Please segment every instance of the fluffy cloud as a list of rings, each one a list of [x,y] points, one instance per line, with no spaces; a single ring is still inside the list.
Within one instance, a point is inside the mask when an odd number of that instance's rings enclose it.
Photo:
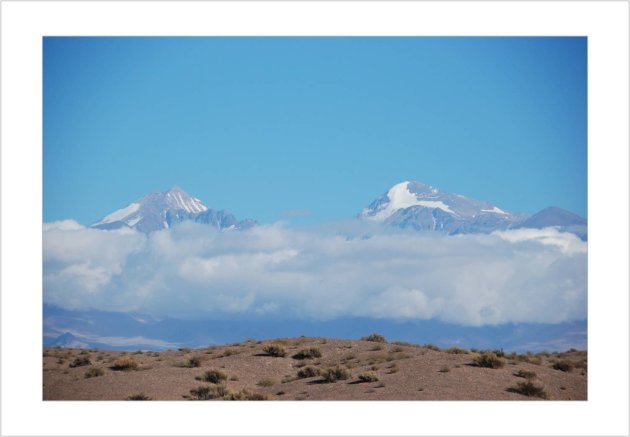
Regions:
[[[67,221],[44,225],[44,301],[68,309],[93,308],[108,311],[132,311],[183,318],[246,315],[256,317],[329,319],[338,317],[357,316],[397,319],[435,319],[468,325],[526,322],[555,323],[586,318],[587,287],[587,245],[576,236],[553,229],[504,231],[488,235],[443,236],[438,234],[384,230],[357,223],[346,223],[315,229],[290,229],[281,225],[259,226],[243,232],[218,232],[207,226],[189,222],[148,236],[132,231],[107,231],[85,228],[74,222]]]

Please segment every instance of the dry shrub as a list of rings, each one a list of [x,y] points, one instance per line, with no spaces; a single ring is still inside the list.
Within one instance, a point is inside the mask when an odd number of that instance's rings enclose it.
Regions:
[[[553,363],[551,367],[556,370],[562,371],[565,372],[569,372],[573,370],[574,366],[572,362],[567,360],[561,360]]]
[[[257,385],[261,387],[270,387],[274,385],[275,385],[276,382],[274,380],[267,378],[265,378],[258,381]]]
[[[83,356],[85,357],[80,357],[76,358],[73,362],[68,365],[72,368],[84,366],[92,364],[88,356]]]
[[[285,357],[286,355],[286,351],[284,347],[278,344],[271,344],[263,347],[263,351],[268,355],[274,357]]]
[[[315,347],[313,347],[309,348],[303,349],[296,353],[292,358],[300,360],[306,359],[319,358],[322,356],[321,350],[320,349]]]
[[[137,394],[131,395],[127,397],[127,400],[138,401],[152,400],[151,399],[151,398],[147,396],[143,393],[139,393]]]
[[[123,371],[138,370],[138,365],[133,358],[127,356],[123,356],[125,357],[118,358],[113,364],[111,368],[114,370]]]
[[[104,375],[104,373],[103,369],[95,367],[92,367],[86,371],[84,375],[85,378],[89,378],[96,377]]]
[[[225,373],[217,369],[210,369],[200,376],[195,379],[216,384],[220,383],[222,381],[226,381],[228,377]]]
[[[484,352],[479,355],[473,359],[473,365],[478,367],[482,367],[496,369],[501,368],[505,365],[505,361],[497,356],[494,352]]]
[[[519,370],[513,374],[515,376],[527,379],[532,379],[536,377],[537,375],[535,372],[523,370]]]
[[[188,359],[182,364],[182,367],[192,368],[196,368],[201,366],[202,362],[200,358],[195,356]]]
[[[469,352],[468,350],[457,346],[452,346],[444,351],[450,354],[468,354]]]
[[[321,371],[319,368],[312,366],[308,366],[301,368],[297,373],[297,377],[300,379],[315,377],[320,375]]]
[[[385,343],[387,342],[386,338],[382,335],[377,333],[373,333],[368,336],[360,338],[364,341],[378,342]]]
[[[530,380],[518,382],[516,386],[511,387],[507,389],[507,391],[517,393],[525,396],[532,397],[536,397],[544,399],[549,398],[543,387],[535,384]]]
[[[229,394],[229,390],[223,385],[217,385],[213,386],[200,386],[194,389],[190,390],[190,395],[191,399],[196,400],[209,400],[221,398]]]
[[[265,400],[272,399],[270,395],[253,392],[247,389],[243,389],[237,392],[233,392],[225,387],[224,385],[216,385],[214,386],[201,386],[194,389],[190,390],[190,399],[195,400],[211,400],[215,399],[228,400]]]
[[[326,369],[321,372],[321,375],[326,382],[332,383],[336,382],[340,380],[348,380],[351,376],[350,372],[346,369],[340,367],[339,365],[335,367],[331,367]]]
[[[359,381],[365,383],[378,381],[379,379],[374,373],[368,372],[369,373],[364,373],[359,375],[358,378]]]

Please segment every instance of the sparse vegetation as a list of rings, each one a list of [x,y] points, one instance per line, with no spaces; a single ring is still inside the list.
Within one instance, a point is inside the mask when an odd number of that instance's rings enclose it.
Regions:
[[[429,343],[430,344],[425,344],[423,347],[430,350],[435,351],[440,351],[440,348],[434,345]]]
[[[574,366],[574,365],[571,361],[565,360],[561,360],[554,362],[551,367],[556,370],[562,371],[565,372],[569,372],[573,370]]]
[[[442,373],[446,373],[450,372],[450,368],[446,366],[444,366],[440,368],[439,372]]]
[[[309,348],[303,349],[296,353],[292,358],[300,360],[306,359],[319,358],[322,356],[321,350],[320,349],[315,347],[313,347]]]
[[[127,397],[127,400],[137,401],[141,401],[150,400],[152,399],[143,393],[139,393],[137,394],[131,395]]]
[[[497,356],[494,352],[484,352],[474,358],[473,359],[473,365],[478,367],[482,367],[496,369],[501,368],[505,365],[505,361]]]
[[[337,367],[332,367],[325,369],[321,372],[321,375],[326,382],[332,383],[336,382],[340,380],[348,380],[351,376],[349,371],[339,366],[335,366]]]
[[[456,346],[452,346],[444,351],[450,354],[467,354],[470,352],[469,351],[463,348]]]
[[[518,382],[516,386],[511,387],[507,389],[507,391],[517,393],[525,396],[532,397],[536,397],[544,399],[549,398],[543,387],[535,384],[530,380]]]
[[[190,398],[194,400],[210,400],[220,398],[222,398],[228,394],[229,390],[223,385],[217,385],[213,386],[200,386],[194,389],[190,390]]]
[[[201,366],[202,363],[200,358],[195,356],[196,357],[191,357],[184,361],[182,365],[182,367],[192,368],[196,368]]]
[[[190,390],[190,394],[189,398],[192,400],[211,400],[215,399],[230,400],[266,400],[271,399],[270,395],[253,392],[247,389],[243,389],[237,392],[233,392],[223,385],[216,385],[214,386],[200,386],[195,389]]]
[[[247,389],[243,389],[238,392],[233,392],[229,391],[223,398],[225,400],[249,400],[254,401],[269,400],[273,398],[270,395],[251,391]]]
[[[368,372],[369,373],[364,373],[359,375],[358,378],[359,381],[365,383],[378,381],[380,379],[374,373]]]
[[[96,367],[92,367],[86,371],[84,375],[85,378],[89,378],[96,377],[104,375],[104,370],[101,368]]]
[[[196,378],[196,379],[215,384],[221,383],[219,382],[227,380],[227,375],[223,372],[217,369],[212,369],[207,371],[202,375]]]
[[[285,357],[287,353],[284,347],[278,344],[270,344],[263,347],[263,351],[268,355],[274,357]]]
[[[268,378],[265,378],[258,381],[257,385],[261,387],[270,387],[276,384],[277,383],[273,380]]]
[[[515,376],[527,379],[532,379],[536,377],[537,375],[535,372],[523,370],[521,369],[514,373],[514,377]]]
[[[308,366],[301,368],[297,373],[297,377],[300,379],[315,377],[320,375],[321,371],[319,368],[312,366]]]
[[[520,360],[521,361],[526,362],[531,364],[540,365],[542,364],[542,356],[538,356],[533,354],[529,352],[523,355],[517,355],[516,359]]]
[[[83,356],[81,357],[77,357],[73,362],[69,364],[69,367],[73,368],[77,367],[86,366],[92,364],[88,356]]]
[[[111,368],[118,371],[129,371],[138,369],[138,365],[133,358],[125,356],[119,358],[115,360]]]
[[[386,338],[382,335],[377,333],[373,333],[368,336],[360,338],[362,339],[360,340],[367,341],[385,343],[387,342]]]

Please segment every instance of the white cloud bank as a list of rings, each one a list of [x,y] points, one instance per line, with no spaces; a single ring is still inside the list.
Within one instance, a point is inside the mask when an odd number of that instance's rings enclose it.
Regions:
[[[348,238],[340,235],[339,229],[299,230],[285,228],[281,225],[261,226],[242,232],[218,232],[207,226],[186,222],[170,230],[156,232],[148,236],[132,231],[107,231],[85,228],[73,221],[44,224],[44,302],[68,309],[94,308],[105,311],[132,311],[183,318],[246,315],[279,318],[327,318],[361,316],[397,319],[436,319],[466,325],[530,322],[556,323],[587,318],[587,244],[575,236],[552,229],[503,231],[488,235],[445,236],[427,233],[407,232],[376,233],[369,238]]]

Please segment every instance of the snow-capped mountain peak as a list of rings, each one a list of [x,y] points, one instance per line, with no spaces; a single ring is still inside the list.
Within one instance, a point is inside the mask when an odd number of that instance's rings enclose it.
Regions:
[[[450,214],[455,214],[448,205],[441,200],[434,200],[439,198],[439,190],[431,186],[415,182],[406,181],[397,184],[390,188],[385,196],[387,200],[381,198],[375,210],[369,208],[363,209],[363,217],[372,220],[383,221],[390,217],[399,210],[408,208],[414,206],[422,206],[428,208],[438,208]]]
[[[448,193],[429,185],[413,181],[406,181],[394,185],[385,193],[373,202],[359,214],[360,218],[394,225],[422,230],[437,230],[451,233],[474,232],[489,232],[493,230],[507,228],[524,218],[520,215],[510,213],[490,203],[476,200],[457,194]]]
[[[198,199],[189,195],[179,187],[175,186],[165,193],[165,201],[172,209],[182,209],[189,213],[200,213],[208,210],[208,207],[205,205]]]
[[[201,200],[190,195],[180,188],[176,186],[164,192],[153,192],[146,195],[137,201],[106,216],[90,227],[101,229],[117,229],[123,227],[128,227],[147,233],[162,229],[167,229],[177,223],[188,220],[195,221],[201,223],[210,224],[219,229],[243,229],[252,226],[257,223],[252,220],[238,221],[233,215],[226,211],[216,211],[207,207]]]

